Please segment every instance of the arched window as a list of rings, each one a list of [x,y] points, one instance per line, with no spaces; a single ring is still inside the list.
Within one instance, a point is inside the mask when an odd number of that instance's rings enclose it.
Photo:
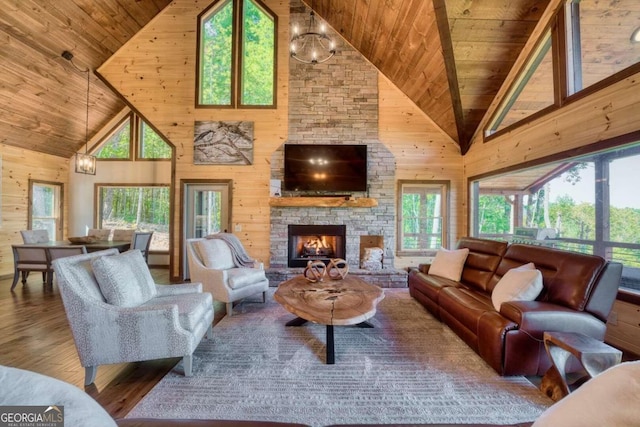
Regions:
[[[276,58],[277,18],[260,0],[217,0],[203,12],[198,18],[198,46],[197,105],[203,107],[249,108],[254,107],[276,107]]]

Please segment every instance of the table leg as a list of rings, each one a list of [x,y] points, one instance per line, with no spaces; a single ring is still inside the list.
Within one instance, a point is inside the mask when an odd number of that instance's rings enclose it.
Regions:
[[[334,334],[333,325],[327,325],[326,328],[326,364],[335,364],[334,343]]]
[[[357,327],[362,328],[374,328],[374,325],[367,321],[364,321],[356,325]]]

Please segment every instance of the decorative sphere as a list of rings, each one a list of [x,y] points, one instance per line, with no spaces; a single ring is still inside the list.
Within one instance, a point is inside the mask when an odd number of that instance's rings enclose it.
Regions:
[[[327,273],[330,278],[334,280],[340,280],[344,279],[347,275],[349,271],[349,267],[347,263],[344,259],[338,258],[334,258],[330,260],[327,269]]]

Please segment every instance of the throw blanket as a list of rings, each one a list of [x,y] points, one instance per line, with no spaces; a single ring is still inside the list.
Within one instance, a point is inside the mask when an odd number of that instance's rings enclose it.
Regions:
[[[219,233],[206,236],[207,239],[220,239],[224,241],[230,248],[235,264],[240,267],[254,267],[255,263],[255,260],[249,256],[239,239],[235,235],[228,233]]]

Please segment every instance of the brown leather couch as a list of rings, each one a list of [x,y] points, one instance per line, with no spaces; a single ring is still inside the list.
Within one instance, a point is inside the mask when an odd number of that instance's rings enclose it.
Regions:
[[[470,248],[460,282],[428,274],[429,264],[410,269],[408,280],[410,294],[436,317],[446,324],[501,375],[543,375],[551,364],[543,346],[542,337],[545,331],[580,332],[602,341],[606,330],[606,321],[617,293],[623,264],[607,261],[600,257],[538,246],[464,237],[457,244],[457,248]],[[509,270],[532,261],[543,275],[543,290],[536,301],[503,302],[499,312],[494,309],[490,294],[502,276]]]

